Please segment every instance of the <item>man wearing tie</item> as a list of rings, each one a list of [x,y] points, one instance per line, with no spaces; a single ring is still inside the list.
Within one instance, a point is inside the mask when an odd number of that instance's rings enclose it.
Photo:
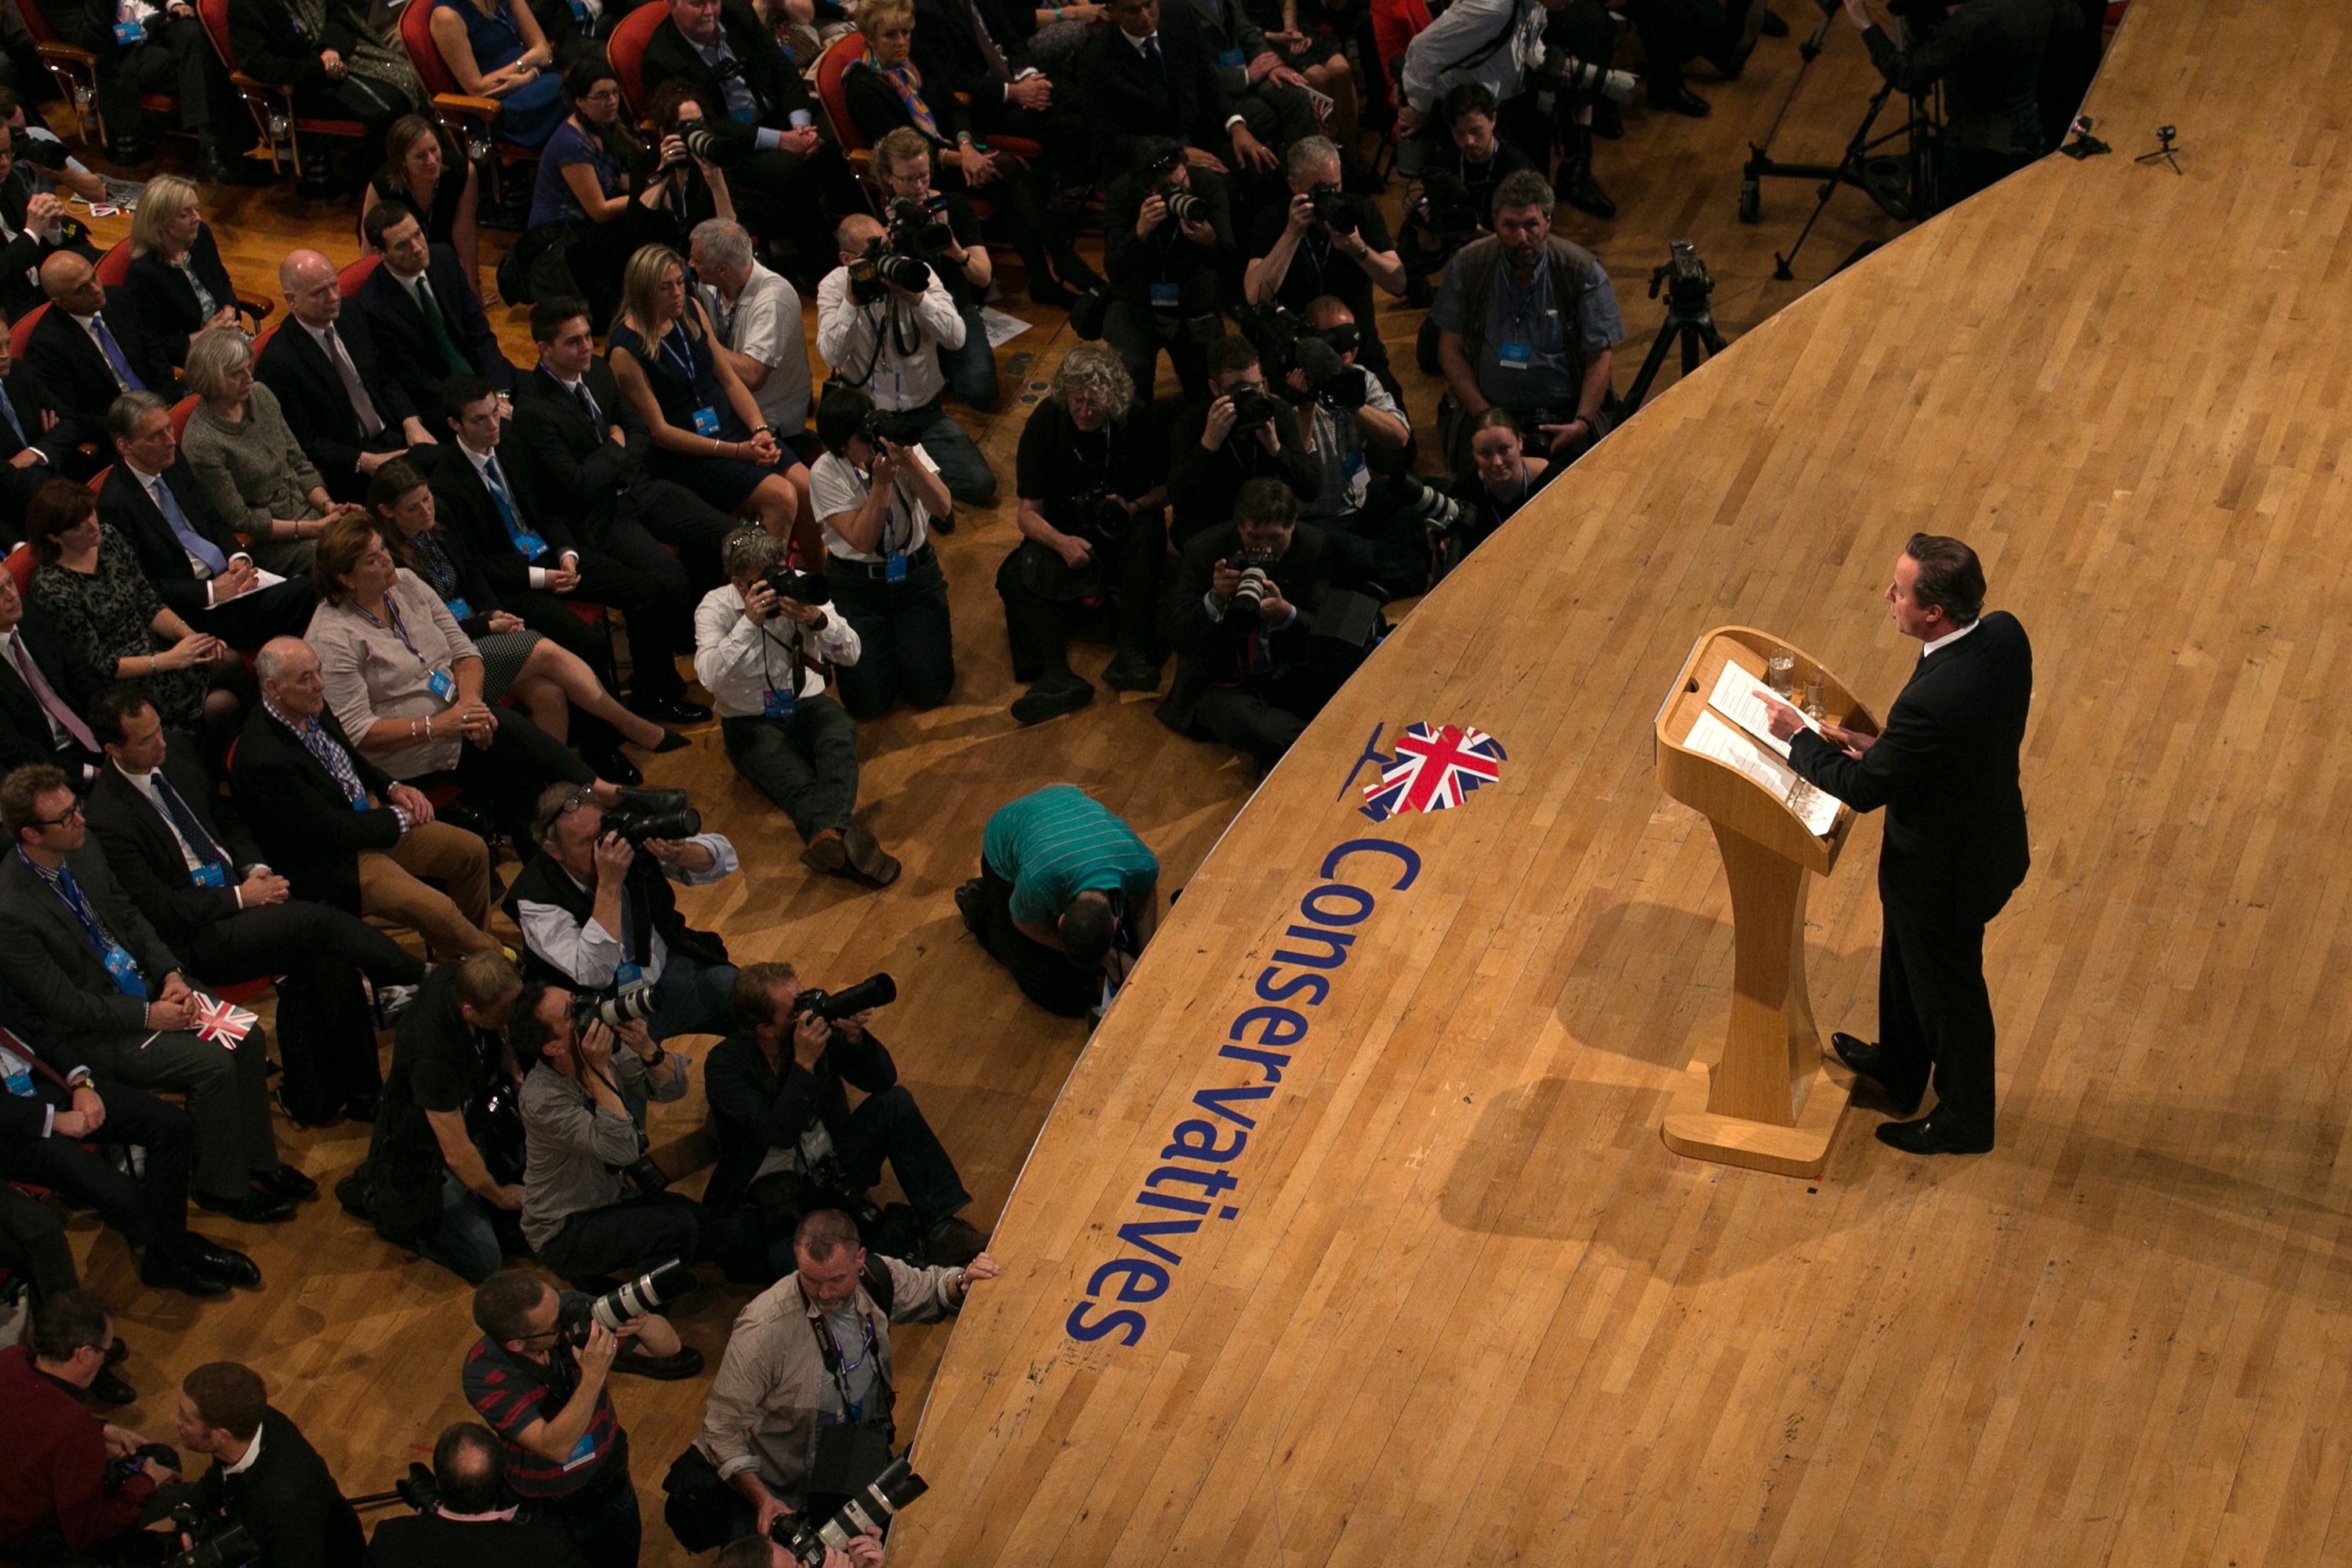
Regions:
[[[277,395],[289,426],[338,501],[364,503],[369,477],[384,462],[414,447],[436,441],[397,380],[385,374],[364,310],[344,311],[336,267],[313,248],[292,251],[279,267],[278,277],[291,319],[274,331],[257,357],[255,373]]]
[[[19,524],[33,493],[44,479],[59,475],[81,479],[90,466],[79,448],[85,441],[96,442],[98,433],[80,420],[68,417],[56,403],[39,375],[24,362],[14,359],[6,343],[7,328],[0,325],[0,545],[10,548],[21,540]]]
[[[39,279],[51,307],[34,326],[25,355],[62,410],[97,427],[118,395],[133,391],[173,392],[170,362],[154,349],[127,313],[119,318],[106,313],[107,294],[90,260],[71,251],[58,251],[41,263]]]
[[[356,299],[373,330],[386,372],[400,383],[412,406],[422,409],[436,405],[442,385],[452,374],[481,374],[502,395],[513,392],[515,368],[506,360],[480,303],[467,282],[457,252],[447,244],[429,245],[415,214],[404,204],[391,201],[371,209],[363,225],[368,243],[383,259],[361,286]]]
[[[1918,533],[1907,542],[1886,594],[1897,631],[1926,645],[1878,735],[1825,723],[1814,734],[1793,707],[1771,701],[1770,731],[1790,742],[1790,763],[1801,776],[1859,811],[1887,808],[1878,876],[1884,915],[1876,1044],[1835,1032],[1831,1045],[1846,1065],[1877,1084],[1898,1114],[1909,1118],[1932,1080],[1938,1101],[1927,1117],[1880,1124],[1875,1136],[1907,1153],[1985,1152],[1993,1147],[1995,1128],[1994,1023],[1982,963],[1983,931],[2026,875],[2030,856],[2018,761],[2032,697],[2031,644],[2017,619],[2007,612],[1980,615],[1986,579],[1975,552],[1955,538]]]
[[[100,759],[97,744],[83,715],[103,680],[99,673],[51,635],[21,597],[11,574],[0,571],[0,770],[40,762],[59,767],[78,786],[91,781]]]
[[[239,820],[194,763],[171,752],[153,707],[133,689],[117,686],[100,695],[90,720],[108,759],[88,797],[86,814],[116,879],[172,948],[203,978],[226,984],[277,975],[278,1023],[286,1109],[298,1122],[320,1126],[346,1107],[367,1120],[382,1088],[373,1025],[361,977],[373,983],[381,1004],[422,983],[425,963],[367,921],[328,905],[290,899],[288,881],[268,867]]]
[[[89,241],[81,224],[69,218],[63,201],[42,182],[33,164],[19,163],[15,155],[21,132],[0,123],[0,303],[12,316],[32,308],[42,300],[37,269],[41,261],[59,249],[71,249],[94,261],[100,254]]]

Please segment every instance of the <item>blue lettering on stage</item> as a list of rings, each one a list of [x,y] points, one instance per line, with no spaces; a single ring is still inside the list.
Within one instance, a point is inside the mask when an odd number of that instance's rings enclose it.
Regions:
[[[1242,1184],[1231,1169],[1270,1107],[1275,1087],[1313,1030],[1307,1011],[1327,1002],[1356,942],[1356,930],[1375,914],[1379,893],[1337,879],[1341,864],[1357,856],[1385,856],[1397,863],[1387,891],[1407,890],[1421,873],[1422,858],[1406,846],[1378,838],[1355,838],[1333,847],[1319,866],[1322,882],[1302,897],[1297,910],[1305,923],[1288,925],[1252,989],[1260,1001],[1234,1014],[1215,1059],[1244,1062],[1257,1068],[1257,1080],[1204,1086],[1193,1091],[1191,1105],[1215,1119],[1191,1116],[1175,1123],[1159,1157],[1165,1162],[1142,1181],[1133,1201],[1140,1208],[1190,1217],[1135,1219],[1118,1227],[1118,1241],[1139,1256],[1120,1256],[1097,1268],[1065,1322],[1071,1339],[1089,1343],[1117,1333],[1121,1346],[1139,1344],[1150,1326],[1147,1315],[1130,1308],[1157,1300],[1171,1285],[1171,1269],[1183,1265],[1182,1238],[1198,1235],[1204,1220],[1230,1223],[1240,1216],[1240,1205],[1215,1202]],[[1127,1306],[1105,1312],[1105,1299]]]

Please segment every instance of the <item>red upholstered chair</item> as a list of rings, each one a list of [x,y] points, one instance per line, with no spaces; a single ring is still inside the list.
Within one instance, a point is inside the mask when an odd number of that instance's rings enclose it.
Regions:
[[[228,72],[271,155],[274,173],[278,169],[281,144],[289,153],[298,179],[305,174],[300,136],[307,134],[363,141],[368,133],[365,123],[352,119],[299,115],[295,110],[291,88],[262,81],[239,70],[230,37],[227,0],[197,0],[198,13],[209,40]]]
[[[505,163],[537,165],[540,151],[499,137],[494,126],[501,107],[498,100],[463,94],[431,33],[430,21],[436,0],[410,0],[401,10],[398,25],[401,42],[428,94],[440,121],[457,137],[461,147],[487,146],[494,154],[489,170],[494,185],[500,182]]]
[[[131,241],[126,238],[118,242],[102,254],[95,268],[96,279],[110,291],[121,289],[127,282],[131,258]],[[274,310],[274,304],[267,300],[250,300],[239,298],[235,302],[240,314],[249,318],[256,326]]]
[[[184,439],[185,427],[199,401],[197,397],[192,395],[183,398],[171,406],[169,414],[172,433],[176,443]]]
[[[835,138],[857,174],[865,176],[871,161],[871,146],[860,133],[848,110],[843,78],[849,66],[863,56],[866,47],[863,36],[854,31],[835,38],[819,56],[815,82],[820,105]]]
[[[20,595],[28,593],[36,564],[28,543],[20,542],[10,551],[2,563]]]
[[[49,307],[46,301],[36,305],[17,319],[11,328],[8,340],[10,352],[15,358],[21,359],[26,353],[33,329]]]
[[[93,494],[100,493],[111,471],[110,465],[102,468],[87,481],[87,487]]]
[[[667,5],[648,0],[629,11],[605,41],[606,58],[613,69],[630,114],[642,118],[650,95],[643,86],[642,59],[651,37],[669,13]]]
[[[371,252],[340,269],[338,279],[340,295],[346,300],[354,299],[364,282],[381,262],[381,257],[376,253]]]
[[[278,323],[273,323],[257,334],[249,346],[253,357],[257,361],[264,349],[274,335],[278,327]]]

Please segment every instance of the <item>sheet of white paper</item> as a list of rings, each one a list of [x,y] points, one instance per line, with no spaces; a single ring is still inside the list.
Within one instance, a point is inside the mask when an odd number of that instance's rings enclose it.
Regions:
[[[991,307],[984,307],[979,314],[987,330],[992,349],[1001,348],[1008,342],[1029,330],[1031,324],[1016,317]]]
[[[255,584],[253,588],[247,590],[247,594],[258,592],[287,581],[280,575],[257,566],[255,570]],[[247,595],[240,593],[226,600],[216,600],[215,604],[229,603]]]
[[[1710,710],[1703,710],[1693,724],[1685,742],[1687,748],[1717,760],[1743,773],[1790,808],[1816,837],[1826,836],[1835,825],[1839,801],[1806,783],[1785,763]]]
[[[1763,679],[1750,674],[1735,662],[1727,662],[1709,698],[1709,705],[1784,759],[1790,755],[1790,742],[1773,738],[1769,728],[1769,714],[1764,699],[1770,691]],[[1799,712],[1808,728],[1819,731],[1818,723]]]

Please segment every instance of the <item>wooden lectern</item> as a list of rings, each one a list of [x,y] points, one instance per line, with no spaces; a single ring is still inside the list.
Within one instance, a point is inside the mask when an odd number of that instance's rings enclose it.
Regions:
[[[1824,1051],[1810,1004],[1803,955],[1809,876],[1832,869],[1854,816],[1841,805],[1823,832],[1814,832],[1778,788],[1774,772],[1789,766],[1709,704],[1727,665],[1765,685],[1767,658],[1779,647],[1795,656],[1793,705],[1801,706],[1806,682],[1818,679],[1830,721],[1874,734],[1877,723],[1846,688],[1811,657],[1777,637],[1748,627],[1726,626],[1700,637],[1655,718],[1655,752],[1658,781],[1667,795],[1704,813],[1711,822],[1726,868],[1733,907],[1736,954],[1732,1011],[1721,1062],[1712,1069],[1694,1062],[1664,1121],[1663,1141],[1678,1154],[1806,1178],[1819,1176],[1851,1091],[1852,1074]]]

